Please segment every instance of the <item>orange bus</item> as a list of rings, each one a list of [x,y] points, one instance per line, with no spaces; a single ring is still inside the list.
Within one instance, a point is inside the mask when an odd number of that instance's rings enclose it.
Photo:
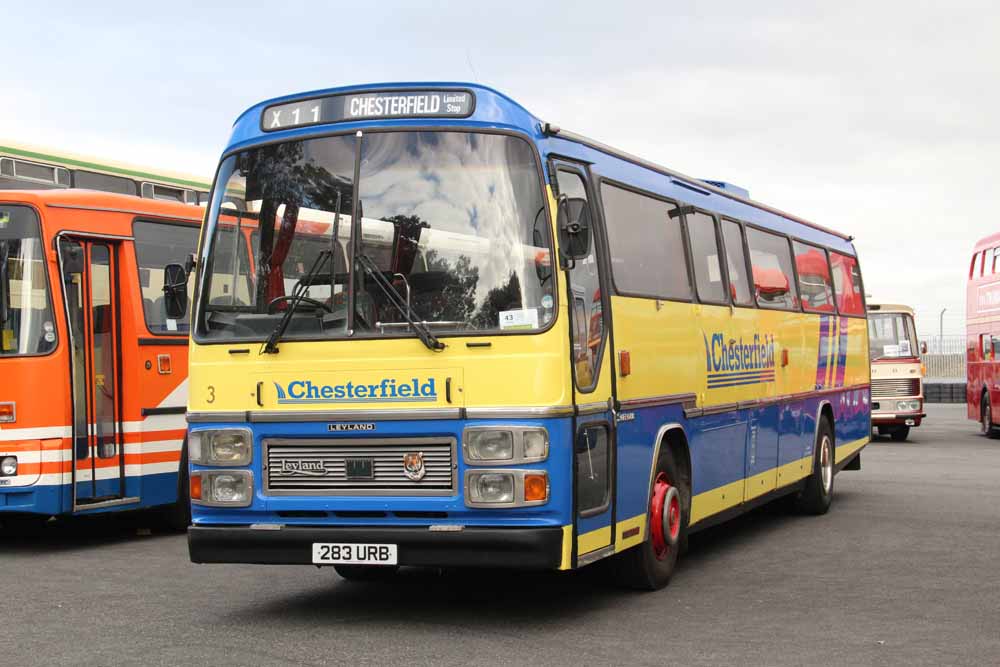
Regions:
[[[198,206],[88,190],[55,189],[47,190],[0,190],[0,509],[0,520],[164,506],[172,523],[187,525],[186,465],[182,465],[187,392],[188,318],[168,318],[164,298],[177,298],[164,289],[166,264],[183,263],[195,252],[203,210]],[[184,279],[167,275],[167,283]]]

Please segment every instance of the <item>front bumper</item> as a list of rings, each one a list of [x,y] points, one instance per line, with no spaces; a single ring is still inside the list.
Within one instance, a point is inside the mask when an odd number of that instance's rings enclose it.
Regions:
[[[557,569],[562,561],[564,530],[559,527],[529,528],[464,527],[461,531],[432,531],[425,526],[294,526],[286,525],[277,530],[263,530],[240,526],[192,526],[187,530],[191,562],[199,563],[298,564],[312,564],[312,546],[313,542],[388,544],[397,544],[399,565],[439,567],[498,567],[522,569]]]
[[[926,413],[921,412],[909,413],[888,413],[872,412],[871,415],[872,424],[876,426],[903,425],[914,427],[919,427],[922,419],[926,417]]]

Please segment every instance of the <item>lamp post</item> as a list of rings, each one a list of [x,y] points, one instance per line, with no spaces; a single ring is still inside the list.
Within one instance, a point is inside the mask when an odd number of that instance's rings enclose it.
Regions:
[[[943,353],[943,316],[947,308],[942,308],[939,315],[939,348],[938,353],[941,354]]]

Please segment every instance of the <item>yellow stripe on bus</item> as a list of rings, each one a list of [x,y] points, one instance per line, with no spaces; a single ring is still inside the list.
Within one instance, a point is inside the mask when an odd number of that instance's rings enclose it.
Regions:
[[[566,525],[562,527],[563,532],[562,539],[562,548],[561,561],[558,569],[563,570],[567,570],[571,569],[572,551],[572,544],[573,534],[572,525]]]
[[[865,437],[836,447],[835,462],[838,464],[842,462],[859,450],[870,441],[870,438]]]
[[[604,527],[582,534],[577,537],[577,549],[578,555],[582,555],[609,545],[611,541],[611,526],[604,526]]]

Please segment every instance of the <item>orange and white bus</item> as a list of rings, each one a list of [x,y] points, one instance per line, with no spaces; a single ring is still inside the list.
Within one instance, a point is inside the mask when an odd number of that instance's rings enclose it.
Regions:
[[[165,265],[184,261],[195,252],[203,209],[180,203],[78,189],[0,190],[0,507],[0,522],[20,516],[46,516],[166,506],[171,521],[186,526],[187,514],[186,466],[181,465],[187,391],[187,316],[171,320],[164,304]]]

